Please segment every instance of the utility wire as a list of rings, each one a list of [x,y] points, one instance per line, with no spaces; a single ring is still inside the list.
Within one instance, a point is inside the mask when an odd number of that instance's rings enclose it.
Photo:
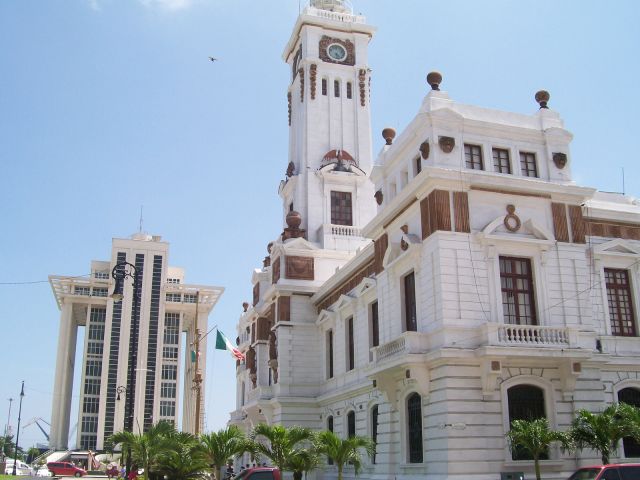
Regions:
[[[49,283],[49,279],[45,280],[30,281],[18,282],[0,282],[0,285],[28,285],[45,283]],[[87,274],[68,277],[66,277],[71,279],[88,277],[92,275],[92,272]]]

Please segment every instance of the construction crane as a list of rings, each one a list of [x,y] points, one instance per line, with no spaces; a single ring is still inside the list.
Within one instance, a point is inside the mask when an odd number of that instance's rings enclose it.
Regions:
[[[49,422],[40,417],[35,417],[31,419],[21,428],[25,429],[29,426],[36,424],[37,426],[49,442],[49,435],[44,429],[40,423],[41,422],[45,423],[46,424],[50,427],[51,426]]]

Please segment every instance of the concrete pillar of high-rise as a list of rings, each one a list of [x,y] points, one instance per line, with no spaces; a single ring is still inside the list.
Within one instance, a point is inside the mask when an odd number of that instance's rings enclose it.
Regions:
[[[78,327],[73,318],[73,306],[70,302],[64,301],[61,306],[62,312],[60,321],[55,375],[53,397],[53,404],[51,420],[50,447],[57,449],[66,449],[68,445],[68,440],[70,421],[71,399],[73,383],[77,336]]]

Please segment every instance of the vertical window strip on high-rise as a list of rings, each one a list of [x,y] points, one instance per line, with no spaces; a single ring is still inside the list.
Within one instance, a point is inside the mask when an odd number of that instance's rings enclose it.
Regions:
[[[105,420],[104,434],[106,438],[114,433],[114,422],[117,382],[117,374],[119,358],[119,352],[121,328],[122,306],[121,301],[113,304],[111,323],[111,331],[109,347],[108,369],[106,395]],[[117,252],[117,263],[126,261],[126,254],[123,252]]]
[[[151,295],[149,325],[148,347],[147,352],[145,392],[144,417],[144,427],[145,431],[152,426],[153,408],[155,393],[155,379],[158,349],[159,321],[161,287],[163,258],[161,255],[154,255],[152,277]]]
[[[130,319],[131,317],[129,344],[128,353],[129,351],[128,359],[130,363],[127,364],[127,395],[132,394],[136,391],[137,377],[138,352],[140,343],[140,324],[142,320],[141,315],[141,298],[138,299],[138,303],[133,297]],[[140,289],[144,283],[144,261],[145,255],[138,253],[135,257],[135,263]],[[132,418],[135,413],[129,411],[130,402],[125,402],[125,418]],[[137,344],[134,344],[134,328],[137,328]],[[132,373],[131,363],[133,366],[133,371]],[[139,293],[141,297],[142,292]]]

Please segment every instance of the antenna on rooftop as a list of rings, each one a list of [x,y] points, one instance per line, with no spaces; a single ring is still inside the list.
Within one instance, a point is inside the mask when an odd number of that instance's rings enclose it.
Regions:
[[[140,210],[139,227],[139,232],[142,233],[143,231],[143,205],[141,205]]]

